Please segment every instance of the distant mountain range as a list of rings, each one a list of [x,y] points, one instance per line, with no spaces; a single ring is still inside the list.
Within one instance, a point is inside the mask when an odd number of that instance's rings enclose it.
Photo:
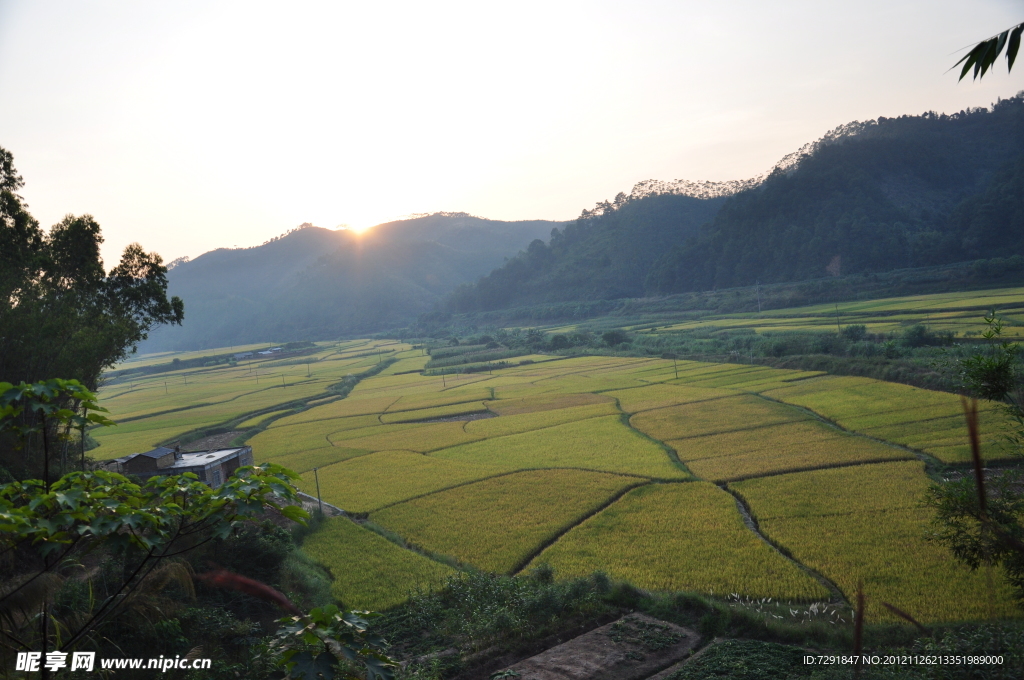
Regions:
[[[1024,97],[1019,95],[988,108],[949,115],[929,114],[846,124],[784,158],[763,176],[735,182],[645,181],[565,223],[546,221],[501,222],[458,213],[439,213],[379,225],[363,235],[304,226],[256,248],[216,250],[173,267],[169,273],[170,293],[184,298],[187,317],[183,328],[159,328],[141,351],[199,348],[268,341],[324,339],[402,326],[426,311],[468,313],[551,303],[621,299],[894,270],[1024,254]]]
[[[485,275],[537,239],[549,238],[552,230],[565,224],[543,220],[508,222],[484,219],[461,213],[440,213],[378,225],[361,236],[346,230],[333,231],[306,224],[260,246],[241,249],[217,249],[188,261],[178,260],[168,273],[169,293],[185,300],[185,321],[182,327],[160,327],[139,347],[141,352],[205,348],[268,341],[327,339],[347,334],[372,332],[403,322],[430,309],[457,286]]]

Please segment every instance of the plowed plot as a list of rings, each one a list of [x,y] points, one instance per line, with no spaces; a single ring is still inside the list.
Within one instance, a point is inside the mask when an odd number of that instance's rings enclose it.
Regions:
[[[646,386],[603,393],[607,396],[617,398],[622,411],[632,414],[642,411],[695,402],[712,400],[737,395],[733,391],[711,388],[694,388],[676,384],[657,384]]]
[[[401,535],[413,543],[430,551],[451,556],[482,569],[495,572],[507,572],[522,564],[530,554],[565,528],[579,521],[618,493],[641,482],[635,478],[575,470],[544,470],[523,472],[493,478],[426,496],[390,507],[372,514],[370,519]]]
[[[868,601],[868,620],[897,620],[880,602],[888,602],[923,621],[946,621],[1017,616],[1009,588],[998,574],[975,572],[956,562],[946,547],[924,540],[933,511],[919,506],[929,483],[919,460],[797,473],[738,482],[732,487],[746,499],[765,534],[791,551],[794,557],[834,581],[849,598],[855,595],[858,580],[863,580]]]
[[[753,534],[744,525],[733,497],[710,483],[691,482],[678,484],[650,485],[633,490],[621,499],[571,530],[539,555],[531,564],[549,563],[561,578],[586,575],[598,569],[643,588],[659,591],[686,590],[722,594],[737,593],[754,597],[772,597],[787,600],[813,600],[825,598],[829,595],[823,587]]]
[[[601,416],[614,415],[620,413],[612,400],[602,403],[597,403],[579,407],[510,415],[467,423],[465,429],[466,433],[485,438],[490,438],[526,432]]]
[[[382,610],[403,602],[416,590],[426,590],[438,585],[448,576],[457,573],[452,568],[397,546],[381,536],[359,526],[346,518],[326,519],[317,531],[304,540],[303,549],[311,558],[330,569],[337,576],[332,584],[332,594],[348,608]]]
[[[915,442],[915,448],[932,453],[945,462],[962,462],[966,459],[966,429],[963,423],[962,405],[956,395],[864,378],[829,377],[806,381],[792,386],[766,392],[767,396],[811,409],[850,430],[867,433],[901,443]],[[991,404],[983,404],[983,454],[989,458],[1007,457],[1008,453],[999,443],[1003,418]],[[935,430],[935,421],[942,421],[939,430]],[[959,435],[961,444],[952,443]],[[954,425],[959,417],[961,426]]]
[[[623,424],[618,416],[605,416],[529,432],[472,443],[435,452],[435,457],[485,464],[498,464],[509,469],[522,469],[564,467],[585,469],[666,479],[688,477],[686,473],[671,462],[667,452],[657,444],[643,437]]]
[[[753,433],[744,430],[667,442],[676,450],[679,457],[696,476],[715,481],[729,481],[767,474],[821,467],[830,467],[865,462],[887,461],[914,458],[909,452],[862,437],[847,434],[816,421],[800,421],[759,428]]]
[[[743,395],[709,401],[699,402],[638,413],[631,418],[630,422],[635,428],[656,439],[665,441],[732,431],[749,430],[770,425],[809,419],[810,417],[794,409],[753,396]]]
[[[582,406],[599,403],[611,403],[615,401],[609,396],[594,394],[553,394],[541,396],[494,400],[486,403],[489,409],[503,416],[507,416]]]
[[[357,457],[322,468],[319,472],[320,486],[323,499],[347,511],[356,512],[369,512],[400,501],[508,471],[500,466],[440,459],[406,451],[386,451]],[[314,475],[311,471],[302,475],[301,488],[308,493],[315,493]]]

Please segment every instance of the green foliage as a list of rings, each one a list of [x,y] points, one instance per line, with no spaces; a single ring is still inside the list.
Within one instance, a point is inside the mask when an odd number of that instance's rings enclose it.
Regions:
[[[936,509],[932,537],[947,547],[957,559],[974,569],[984,565],[1002,564],[1009,584],[1015,589],[1017,597],[1024,602],[1024,495],[1018,490],[1024,480],[1018,472],[1006,471],[987,484],[989,491],[984,510],[980,505],[976,483],[972,477],[934,485],[928,491],[927,502]]]
[[[271,464],[255,467],[243,467],[216,490],[198,481],[194,474],[152,478],[141,486],[121,475],[102,471],[71,473],[56,481],[48,491],[39,479],[0,485],[0,554],[18,555],[16,570],[5,575],[10,584],[3,592],[0,603],[32,596],[34,585],[58,579],[81,556],[99,550],[122,560],[122,570],[108,596],[90,605],[85,615],[75,621],[60,639],[64,650],[73,647],[107,621],[138,593],[145,592],[153,578],[187,578],[169,559],[215,537],[224,537],[270,507],[291,519],[302,522],[309,514],[293,503],[298,499],[291,483],[294,478],[286,469]],[[8,634],[25,635],[18,620],[9,619],[3,628]]]
[[[1022,32],[1024,32],[1024,23],[1022,23],[979,43],[957,62],[954,67],[964,64],[958,80],[962,80],[973,67],[973,79],[983,78],[987,71],[992,68],[1005,47],[1008,72],[1012,70],[1020,45]]]
[[[155,325],[182,323],[184,306],[179,298],[166,299],[166,270],[159,255],[146,253],[137,243],[126,247],[119,264],[106,274],[99,253],[100,227],[90,215],[68,216],[44,233],[15,193],[24,183],[14,172],[10,153],[0,148],[2,171],[0,181],[0,286],[0,324],[5,332],[0,338],[0,375],[11,381],[36,380],[51,375],[63,375],[79,380],[94,389],[101,370],[125,358]]]
[[[944,353],[936,366],[948,375],[954,386],[973,397],[995,401],[1010,400],[1015,408],[1015,393],[1022,377],[1021,346],[1003,337],[1004,322],[993,310],[983,318],[987,327],[982,336],[989,344],[971,352],[964,347],[955,347],[953,352]]]
[[[481,650],[495,644],[505,646],[542,638],[570,621],[596,617],[612,609],[602,599],[611,586],[603,573],[588,577],[554,582],[541,572],[537,578],[500,576],[478,573],[451,576],[440,590],[414,596],[405,604],[389,612],[373,626],[383,636],[400,642],[395,649],[406,656],[418,656],[454,647],[466,652]],[[458,669],[461,659],[449,657],[449,672]]]
[[[752,640],[726,640],[713,645],[692,662],[685,665],[682,669],[667,676],[665,680],[707,680],[720,677],[736,680],[786,680],[810,675],[815,667],[804,664],[803,657],[807,652],[802,648]]]
[[[866,334],[866,326],[863,324],[852,324],[844,327],[842,331],[843,336],[854,342],[862,340]]]
[[[602,334],[602,339],[607,345],[613,347],[625,343],[629,341],[629,336],[624,331],[618,330],[611,330]]]
[[[394,676],[395,665],[383,651],[386,644],[383,639],[369,631],[369,619],[379,615],[369,612],[341,611],[334,604],[320,608],[315,608],[307,615],[281,619],[282,627],[271,644],[271,653],[279,654],[279,665],[285,669],[287,678],[315,680],[318,676],[328,680],[336,678],[347,680],[391,680]],[[352,661],[362,666],[362,672],[357,673],[346,670]]]

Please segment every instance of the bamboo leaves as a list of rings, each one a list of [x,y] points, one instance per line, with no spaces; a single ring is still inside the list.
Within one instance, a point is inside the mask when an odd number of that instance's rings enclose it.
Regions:
[[[964,64],[958,80],[962,80],[973,68],[973,79],[982,78],[994,65],[996,60],[1005,48],[1008,70],[1011,72],[1020,46],[1021,36],[1024,31],[1024,22],[990,38],[978,44],[956,63],[954,67]]]

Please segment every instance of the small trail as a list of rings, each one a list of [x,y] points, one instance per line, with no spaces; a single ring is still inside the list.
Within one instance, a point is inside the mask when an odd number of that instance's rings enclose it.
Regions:
[[[553,535],[544,541],[509,570],[508,575],[513,576],[524,569],[547,548],[554,544],[564,535],[584,522],[612,505],[632,490],[654,482],[647,480],[629,486],[618,492],[603,503],[575,520],[562,527]]]
[[[738,510],[747,528],[782,557],[813,578],[832,594],[832,603],[841,603],[849,606],[850,604],[841,590],[830,580],[819,572],[797,560],[786,550],[775,543],[762,532],[757,522],[743,498],[725,484],[718,484],[720,488],[733,496]]]

